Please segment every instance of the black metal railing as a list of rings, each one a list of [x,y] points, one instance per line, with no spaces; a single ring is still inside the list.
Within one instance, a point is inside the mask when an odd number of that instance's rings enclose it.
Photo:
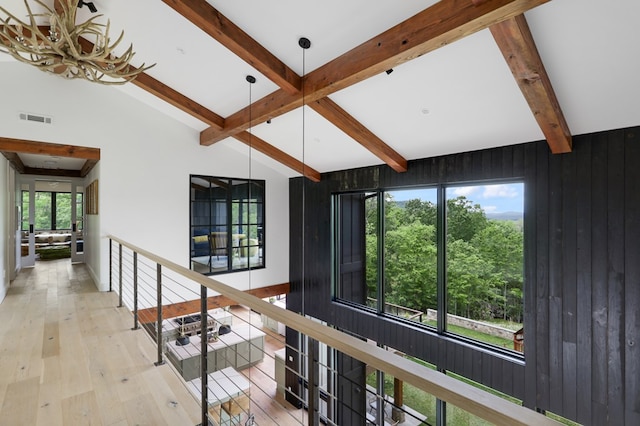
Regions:
[[[454,401],[457,407],[497,424],[557,424],[540,414],[507,401],[362,340],[275,305],[176,264],[110,235],[109,290],[116,279],[119,305],[132,311],[134,330],[145,329],[157,346],[157,366],[167,361],[184,380],[187,387],[200,402],[202,424],[278,424],[279,420],[271,416],[274,383],[277,392],[286,393],[288,401],[308,410],[303,412],[287,409],[281,411],[300,424],[338,424],[338,415],[350,410],[352,419],[359,418],[366,424],[389,424],[386,406],[396,414],[401,413],[403,419],[414,419],[413,424],[428,424],[423,415],[403,406],[394,406],[391,398],[362,387],[363,383],[349,382],[349,378],[337,374],[335,355],[340,353],[362,362],[367,368],[385,373],[443,401]],[[256,318],[258,314],[283,324],[301,340],[298,345],[290,345],[275,331],[266,333]],[[345,405],[339,401],[339,388],[345,384],[361,391],[361,404]],[[210,306],[210,302],[219,296],[227,298],[243,308],[233,309]],[[265,339],[286,350],[286,360],[279,359],[272,351],[265,351]],[[277,376],[284,371],[288,377],[295,376],[300,392],[294,392]],[[195,314],[199,314],[199,329],[184,324]],[[222,325],[231,325],[229,336],[222,335]],[[380,401],[380,409],[371,410],[374,401]],[[297,358],[297,364],[292,365],[289,358]],[[210,316],[215,321],[211,327]]]

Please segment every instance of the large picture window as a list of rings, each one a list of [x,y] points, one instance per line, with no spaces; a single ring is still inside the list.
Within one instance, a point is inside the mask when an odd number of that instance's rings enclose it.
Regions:
[[[336,194],[336,269],[336,298],[384,314],[430,327],[441,333],[448,333],[506,349],[523,351],[523,346],[513,344],[523,326],[523,233],[524,184],[510,183],[451,186],[440,185],[432,187]]]
[[[66,192],[44,191],[37,191],[35,194],[35,217],[34,224],[35,230],[71,230],[71,193]],[[23,231],[29,231],[28,213],[29,209],[29,191],[22,191],[22,205],[23,217],[21,226]]]
[[[208,275],[264,267],[265,263],[265,220],[265,181],[194,175],[190,175],[190,257],[191,269]]]

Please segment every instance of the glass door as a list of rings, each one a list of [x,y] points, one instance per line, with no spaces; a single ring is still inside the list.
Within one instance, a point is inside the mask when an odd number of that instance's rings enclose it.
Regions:
[[[84,238],[83,234],[84,230],[84,196],[83,187],[81,186],[72,185],[71,199],[73,200],[71,204],[71,226],[72,230],[71,235],[71,263],[80,263],[84,262]]]
[[[21,216],[20,220],[21,226],[20,234],[21,258],[21,267],[31,267],[35,266],[35,240],[34,229],[35,207],[35,183],[26,183],[21,185]]]

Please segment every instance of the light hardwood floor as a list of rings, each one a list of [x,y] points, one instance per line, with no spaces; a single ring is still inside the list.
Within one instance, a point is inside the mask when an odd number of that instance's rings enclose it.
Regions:
[[[200,421],[199,407],[169,365],[154,367],[155,347],[142,329],[132,331],[132,316],[126,308],[117,308],[117,296],[113,293],[98,292],[83,265],[71,265],[68,259],[53,261],[38,261],[36,268],[23,270],[12,284],[0,308],[0,425],[197,425]]]
[[[243,306],[236,306],[231,307],[231,312],[234,317],[234,322],[245,322],[262,329],[266,333],[264,348],[265,353],[263,362],[242,371],[251,383],[250,396],[250,411],[254,415],[256,424],[261,425],[295,426],[308,424],[307,412],[302,409],[297,409],[285,400],[283,395],[277,393],[277,386],[275,380],[275,364],[274,351],[285,347],[284,337],[262,326],[260,315]]]
[[[186,389],[183,381],[169,364],[155,367],[156,347],[143,329],[131,330],[134,316],[125,308],[117,308],[117,294],[97,291],[84,265],[71,265],[68,259],[52,261],[38,261],[35,268],[23,270],[12,284],[5,299],[0,305],[0,425],[197,425],[201,421],[199,403]],[[289,405],[275,390],[273,352],[283,346],[282,337],[266,329],[265,361],[242,372],[252,381],[250,411],[255,415],[255,425],[298,425],[307,423],[306,412]],[[256,326],[262,326],[258,316],[241,307],[234,307],[234,314],[249,320]]]

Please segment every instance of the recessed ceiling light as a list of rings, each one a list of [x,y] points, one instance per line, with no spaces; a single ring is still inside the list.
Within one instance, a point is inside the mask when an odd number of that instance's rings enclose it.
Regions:
[[[430,110],[426,108],[423,108],[421,111],[422,114],[424,115],[428,115],[430,114]]]

